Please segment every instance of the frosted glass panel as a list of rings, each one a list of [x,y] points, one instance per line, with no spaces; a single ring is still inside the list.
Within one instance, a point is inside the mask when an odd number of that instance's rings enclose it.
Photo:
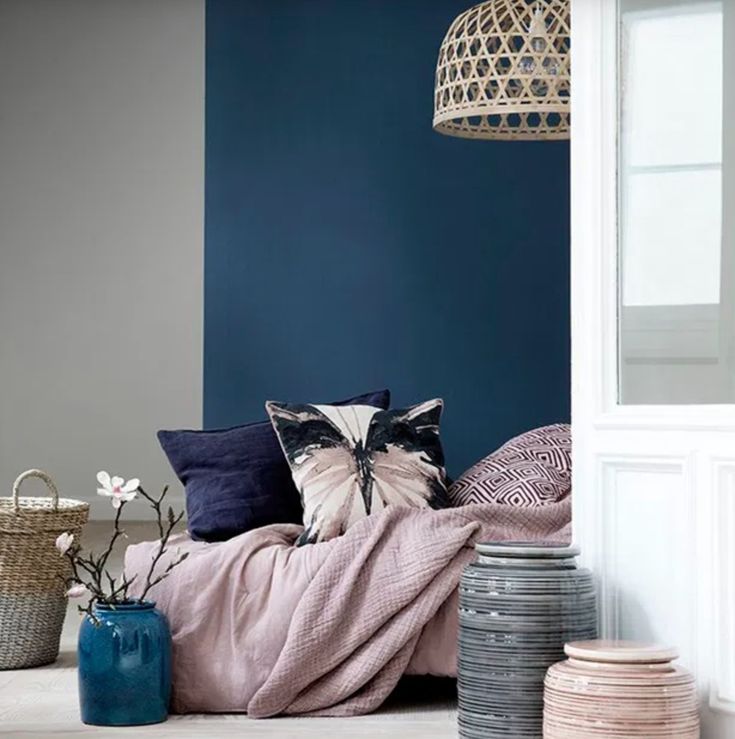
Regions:
[[[619,397],[622,404],[735,403],[735,220],[722,205],[734,196],[735,147],[733,143],[734,92],[727,89],[735,84],[735,2],[683,2],[655,0],[619,0],[620,19],[619,236],[620,272],[619,341]]]
[[[623,239],[625,262],[623,286],[623,305],[690,305],[720,303],[721,207],[721,174],[719,170],[705,169],[686,171],[659,171],[629,175],[627,182],[627,209]]]
[[[721,161],[722,137],[722,8],[720,3],[688,3],[684,6],[660,5],[623,0],[623,38],[624,66],[627,72],[623,98],[623,113],[626,123],[627,150],[625,154],[629,164],[646,165],[694,164]]]

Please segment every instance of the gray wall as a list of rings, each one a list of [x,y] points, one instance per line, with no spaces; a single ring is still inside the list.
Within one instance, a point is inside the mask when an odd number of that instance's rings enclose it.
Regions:
[[[202,319],[204,2],[197,0],[0,0],[0,413],[0,495],[8,495],[13,478],[26,467],[40,466],[56,479],[64,495],[94,500],[93,515],[109,515],[111,507],[95,494],[97,469],[140,478],[149,489],[175,479],[154,437],[157,427],[200,425],[202,398]]]

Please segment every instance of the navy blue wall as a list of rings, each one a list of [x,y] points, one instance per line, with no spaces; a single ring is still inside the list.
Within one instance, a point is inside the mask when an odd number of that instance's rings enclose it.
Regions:
[[[397,406],[440,395],[446,402],[442,433],[450,473],[457,474],[512,435],[533,426],[568,419],[570,388],[569,292],[569,172],[567,143],[468,141],[439,135],[431,129],[433,74],[438,47],[449,24],[471,2],[457,0],[207,0],[204,420],[207,427],[231,425],[263,418],[265,399],[327,401],[384,386],[391,388]]]

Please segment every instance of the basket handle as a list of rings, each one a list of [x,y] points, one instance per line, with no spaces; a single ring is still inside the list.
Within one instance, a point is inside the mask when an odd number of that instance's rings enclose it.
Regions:
[[[49,475],[43,471],[38,469],[30,469],[20,474],[16,479],[13,485],[13,490],[12,494],[14,511],[18,512],[20,506],[19,497],[19,490],[22,482],[29,478],[35,477],[40,479],[45,483],[49,490],[53,499],[53,508],[54,512],[58,512],[58,505],[59,495],[55,484]]]

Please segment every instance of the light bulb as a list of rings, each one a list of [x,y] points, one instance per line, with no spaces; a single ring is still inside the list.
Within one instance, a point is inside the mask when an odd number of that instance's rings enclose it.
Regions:
[[[555,76],[559,73],[559,65],[557,60],[546,57],[543,62],[543,68],[545,73]]]
[[[522,57],[518,64],[518,68],[521,73],[530,75],[535,71],[536,65],[532,56],[526,56]]]
[[[538,37],[543,40],[544,40],[547,34],[547,28],[543,13],[540,7],[537,6],[529,26],[528,32],[531,37]]]

